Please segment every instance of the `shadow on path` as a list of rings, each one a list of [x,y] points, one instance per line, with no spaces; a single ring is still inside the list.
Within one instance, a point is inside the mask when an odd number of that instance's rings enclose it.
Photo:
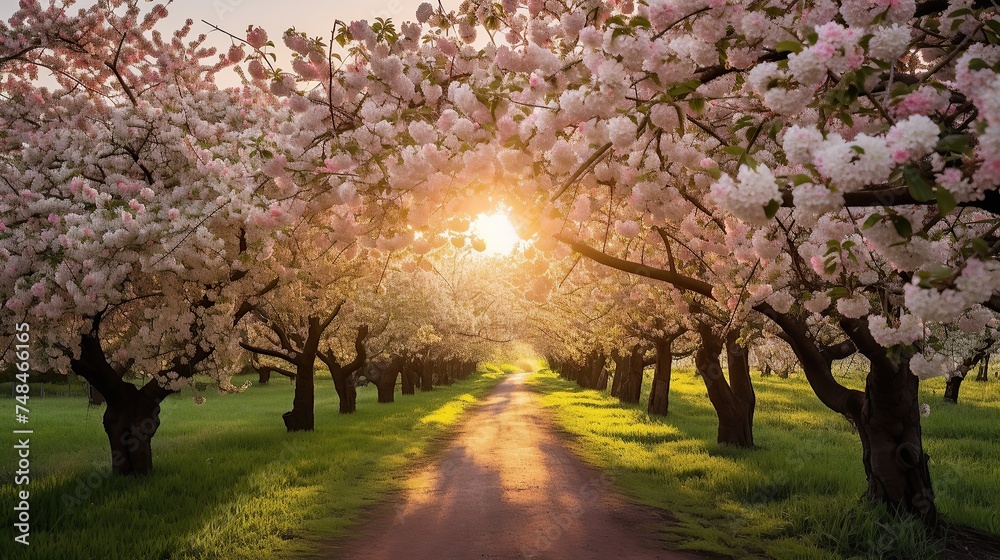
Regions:
[[[353,536],[332,546],[322,557],[348,560],[445,559],[502,559],[525,558],[580,560],[585,559],[661,559],[676,560],[700,558],[689,554],[657,549],[657,543],[641,526],[657,522],[660,518],[648,508],[628,504],[615,492],[606,476],[584,463],[562,444],[538,400],[524,385],[527,374],[513,374],[499,384],[463,422],[460,432],[437,461],[415,474],[412,487],[400,496],[398,505],[389,508],[357,529]]]

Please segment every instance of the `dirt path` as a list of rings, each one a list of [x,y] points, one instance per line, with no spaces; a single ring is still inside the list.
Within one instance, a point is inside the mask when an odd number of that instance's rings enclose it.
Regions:
[[[537,397],[524,384],[527,374],[514,374],[503,380],[465,420],[462,429],[438,461],[416,474],[416,487],[399,496],[400,504],[390,506],[356,531],[353,537],[326,557],[346,559],[440,559],[444,560],[533,558],[578,560],[587,559],[691,559],[697,556],[661,550],[641,526],[658,520],[653,510],[625,503],[600,472],[582,462],[561,443]]]

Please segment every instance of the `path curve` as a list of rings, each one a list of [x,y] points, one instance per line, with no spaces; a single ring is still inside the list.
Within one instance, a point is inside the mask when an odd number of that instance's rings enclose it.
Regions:
[[[560,440],[536,394],[525,387],[526,373],[508,375],[463,421],[460,431],[438,460],[415,474],[415,487],[400,495],[398,505],[388,507],[360,527],[328,557],[354,560],[473,559],[573,559],[686,560],[700,557],[661,549],[642,525],[657,522],[655,510],[629,504],[615,492],[606,476],[579,460]]]

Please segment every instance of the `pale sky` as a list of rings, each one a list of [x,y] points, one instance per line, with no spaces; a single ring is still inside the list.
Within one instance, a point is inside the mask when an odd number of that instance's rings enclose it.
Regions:
[[[402,22],[414,20],[417,8],[424,0],[186,0],[175,0],[166,6],[170,15],[162,23],[163,29],[177,29],[188,18],[194,20],[193,33],[209,32],[210,28],[200,20],[206,20],[242,38],[248,25],[264,27],[279,46],[281,35],[288,27],[295,27],[311,36],[328,36],[334,20],[340,19],[348,22],[361,19],[372,21],[377,17],[390,18],[398,25]],[[0,0],[0,17],[5,21],[18,9],[18,0]],[[71,10],[93,4],[93,0],[79,0]],[[446,8],[456,8],[459,0],[443,0]],[[141,2],[140,6],[144,11],[156,3]],[[227,38],[217,46],[228,46],[230,42]]]
[[[280,65],[289,59],[280,37],[286,29],[293,27],[312,36],[322,36],[328,41],[333,22],[338,19],[348,22],[363,19],[374,21],[375,17],[390,18],[398,27],[401,22],[414,20],[417,7],[425,0],[176,0],[166,6],[170,15],[156,27],[166,34],[182,26],[187,18],[194,20],[191,37],[205,32],[209,37],[208,43],[224,52],[232,42],[231,38],[213,30],[201,21],[206,20],[239,37],[244,37],[248,25],[262,26],[277,46]],[[0,0],[0,18],[5,21],[18,9],[18,0]],[[94,0],[79,0],[71,9],[73,13],[81,7],[93,5]],[[456,9],[461,0],[441,0],[447,9]],[[157,3],[167,3],[161,0],[156,2],[140,2],[140,9],[146,11]],[[220,76],[220,83],[227,84],[229,76]],[[40,0],[44,5],[50,0]]]

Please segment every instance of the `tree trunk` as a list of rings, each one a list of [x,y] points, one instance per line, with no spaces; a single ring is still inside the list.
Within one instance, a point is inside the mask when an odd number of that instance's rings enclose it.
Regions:
[[[598,388],[599,382],[607,360],[606,356],[603,352],[597,351],[592,351],[587,357],[583,371],[578,382],[583,388],[594,389]]]
[[[428,358],[424,362],[420,372],[420,388],[422,392],[432,391],[433,385],[433,361]]]
[[[251,366],[258,373],[259,379],[259,383],[266,384],[270,381],[272,373],[277,373],[292,380],[295,380],[296,373],[279,367],[268,366],[268,365],[255,364]]]
[[[105,403],[105,399],[101,393],[92,385],[88,385],[88,403],[91,405],[100,405]]]
[[[863,456],[868,482],[867,496],[892,508],[915,514],[931,524],[936,518],[936,510],[928,465],[929,456],[923,451],[918,398],[919,379],[909,372],[908,359],[898,367],[884,370],[873,367],[868,377],[865,392],[866,397],[858,427],[863,447]]]
[[[594,388],[600,391],[604,391],[608,389],[609,374],[609,370],[607,366],[607,362],[606,360],[600,371]]]
[[[928,465],[929,456],[923,451],[919,407],[919,380],[910,370],[908,356],[904,354],[894,359],[890,358],[887,349],[876,343],[869,330],[867,321],[855,319],[841,319],[841,326],[862,354],[870,360],[871,367],[866,383],[864,403],[856,423],[863,446],[863,458],[868,481],[867,496],[895,510],[903,511],[919,517],[928,525],[936,523],[936,509]]]
[[[975,381],[984,382],[988,381],[989,365],[991,354],[987,353],[980,362],[979,366],[979,370]]]
[[[455,368],[455,359],[449,359],[444,362],[441,369],[440,384],[447,386],[453,384]]]
[[[361,326],[358,331],[355,341],[355,349],[356,355],[353,361],[342,367],[332,350],[322,351],[317,352],[317,356],[326,364],[333,380],[339,399],[339,414],[349,414],[356,411],[356,401],[357,397],[356,384],[357,379],[355,373],[365,365],[367,354],[364,342],[368,335],[368,326]]]
[[[957,404],[958,402],[960,387],[963,380],[964,380],[964,376],[954,375],[947,380],[944,396],[944,400],[950,402]]]
[[[733,329],[728,335],[726,341],[727,362],[729,371],[729,380],[731,388],[738,401],[745,406],[747,438],[749,438],[750,446],[753,446],[752,426],[755,409],[756,399],[750,374],[749,350],[739,343],[739,333]]]
[[[297,358],[296,368],[295,387],[292,410],[282,415],[287,431],[314,431],[314,413],[315,393],[314,364],[315,354],[312,355],[312,360],[305,352]]]
[[[397,357],[392,359],[388,365],[383,369],[375,381],[379,403],[390,403],[394,402],[394,391],[401,367],[401,359]]]
[[[628,356],[622,354],[616,349],[612,351],[612,359],[614,363],[614,374],[611,386],[611,396],[620,398],[623,379],[627,376],[628,362]]]
[[[883,503],[895,510],[919,516],[929,525],[936,521],[936,512],[927,459],[922,446],[918,396],[919,380],[909,371],[909,358],[890,359],[887,349],[875,342],[865,320],[841,319],[840,326],[849,338],[850,352],[832,352],[830,347],[821,349],[810,335],[804,321],[792,315],[779,313],[764,304],[754,308],[769,317],[782,329],[803,367],[806,376],[815,393],[826,406],[850,419],[858,430],[863,452],[862,458],[868,483],[866,495],[872,500]],[[858,350],[871,362],[864,393],[841,386],[832,375],[831,366],[833,360],[845,357]]]
[[[331,374],[339,400],[339,414],[350,414],[356,412],[357,389],[353,372],[348,373],[345,368],[340,368],[335,372],[331,367]]]
[[[635,404],[640,402],[644,368],[643,360],[644,350],[641,346],[637,344],[631,350],[628,358],[626,374],[622,380],[622,384],[620,388],[619,400],[623,403]]]
[[[81,351],[78,359],[71,359],[71,367],[74,373],[88,382],[92,390],[103,397],[107,405],[103,418],[103,425],[110,445],[112,472],[117,475],[147,475],[152,473],[152,458],[151,441],[159,426],[160,402],[174,392],[160,386],[154,378],[140,389],[123,379],[126,370],[116,371],[107,360],[97,330],[98,318],[93,332],[81,336]]]
[[[129,395],[109,400],[103,419],[103,425],[110,444],[113,473],[117,475],[149,475],[153,471],[151,442],[160,424],[159,416],[160,406],[154,399],[142,398],[138,389],[129,383],[122,383],[122,392]]]
[[[287,431],[314,431],[315,383],[314,375],[316,358],[319,352],[319,343],[323,332],[330,320],[324,322],[317,316],[309,316],[308,321],[308,329],[307,336],[301,351],[295,355],[294,362],[296,367],[295,390],[292,410],[285,413],[282,417],[286,426]]]
[[[647,410],[648,414],[667,415],[669,406],[669,396],[672,368],[672,339],[659,338],[654,341],[656,353],[656,363]]]
[[[415,394],[415,389],[416,385],[419,381],[417,372],[415,369],[415,364],[413,360],[407,360],[404,365],[400,373],[401,377],[401,394],[406,395],[411,395]]]
[[[720,355],[723,349],[723,340],[712,332],[709,326],[702,324],[698,328],[701,342],[695,356],[696,369],[705,382],[709,397],[718,417],[718,443],[750,448],[754,446],[752,431],[752,405],[739,399],[724,375],[720,360]]]

